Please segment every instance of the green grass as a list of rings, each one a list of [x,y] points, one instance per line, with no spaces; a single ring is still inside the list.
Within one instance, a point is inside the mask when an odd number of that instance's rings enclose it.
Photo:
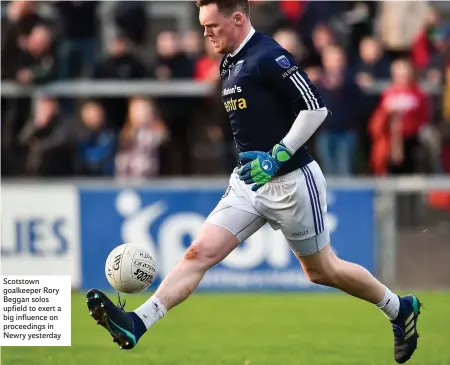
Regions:
[[[141,364],[162,365],[211,365],[215,364],[252,365],[260,364],[277,365],[328,365],[332,364],[359,365],[372,364],[376,365],[393,364],[392,333],[387,319],[372,306],[350,297],[335,293],[319,294],[197,294],[181,305],[172,310],[164,319],[155,324],[141,340],[136,348],[130,351],[120,351],[107,332],[95,323],[88,314],[84,297],[80,294],[73,294],[72,347],[14,347],[2,348],[2,365],[137,365]],[[419,349],[408,364],[435,365],[450,365],[450,326],[449,313],[450,293],[420,293],[420,299],[426,304],[419,322]],[[147,297],[127,296],[127,308],[133,309]]]

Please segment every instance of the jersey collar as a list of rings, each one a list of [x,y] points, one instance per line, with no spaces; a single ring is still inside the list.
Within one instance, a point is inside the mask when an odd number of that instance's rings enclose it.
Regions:
[[[248,42],[254,34],[255,32],[255,30],[252,26],[251,29],[246,37],[241,43],[239,47],[232,53],[229,54],[230,57],[235,57],[242,49]]]

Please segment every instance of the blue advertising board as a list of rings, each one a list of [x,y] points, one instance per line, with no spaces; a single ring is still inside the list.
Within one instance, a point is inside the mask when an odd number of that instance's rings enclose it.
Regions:
[[[95,288],[110,289],[104,270],[104,263],[110,251],[115,247],[123,243],[133,243],[145,245],[156,259],[158,276],[150,289],[154,290],[171,269],[182,257],[186,249],[196,236],[209,212],[213,209],[223,194],[223,190],[185,189],[97,189],[81,188],[80,193],[80,239],[82,247],[82,289]],[[199,286],[199,290],[296,290],[321,288],[308,281],[297,260],[291,252],[280,231],[274,231],[267,225],[241,245],[223,261],[209,270]],[[375,266],[373,190],[333,190],[329,189],[328,223],[331,230],[332,246],[340,257],[362,265],[373,273]]]

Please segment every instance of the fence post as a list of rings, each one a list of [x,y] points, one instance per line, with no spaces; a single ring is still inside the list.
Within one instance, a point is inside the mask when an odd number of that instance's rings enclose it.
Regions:
[[[378,202],[378,214],[380,215],[378,219],[378,245],[379,249],[378,260],[378,270],[382,281],[387,285],[395,288],[396,282],[397,250],[397,225],[396,216],[397,208],[395,191],[390,189],[378,189],[378,193],[379,197]]]

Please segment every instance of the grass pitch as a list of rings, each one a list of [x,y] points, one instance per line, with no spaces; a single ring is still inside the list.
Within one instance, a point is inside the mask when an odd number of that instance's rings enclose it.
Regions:
[[[141,364],[162,365],[211,365],[215,364],[250,365],[332,365],[363,365],[367,364],[380,365],[395,364],[393,357],[393,337],[389,323],[381,313],[370,305],[339,293],[247,294],[196,294],[183,304],[173,309],[165,318],[154,325],[132,351],[120,351],[107,332],[95,323],[88,313],[83,293],[73,293],[72,347],[12,347],[2,348],[2,365],[137,365]],[[450,326],[449,313],[450,293],[417,293],[425,306],[419,321],[419,348],[407,365],[450,365]],[[147,296],[127,296],[127,309],[131,310],[146,300]]]

